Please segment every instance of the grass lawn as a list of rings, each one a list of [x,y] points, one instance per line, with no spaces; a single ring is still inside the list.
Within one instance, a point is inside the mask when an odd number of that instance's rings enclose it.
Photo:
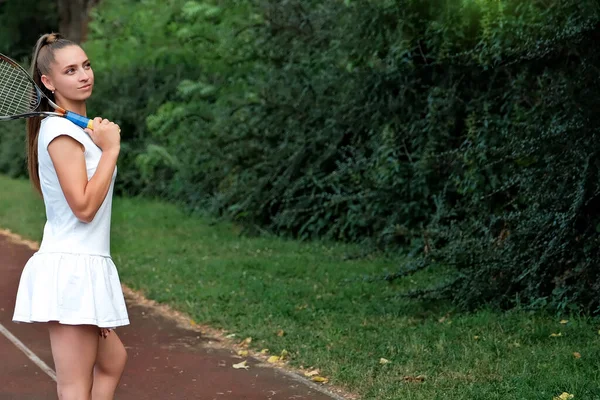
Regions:
[[[190,315],[195,321],[236,333],[239,338],[252,337],[255,349],[269,348],[273,355],[287,349],[293,365],[317,368],[335,384],[373,400],[420,399],[531,399],[550,400],[564,392],[573,394],[575,400],[600,400],[600,321],[573,316],[561,322],[560,318],[522,311],[503,313],[487,310],[468,314],[456,312],[448,303],[435,304],[403,299],[396,295],[402,290],[437,278],[429,272],[397,284],[369,283],[363,277],[394,270],[403,260],[386,258],[347,260],[346,255],[356,252],[356,247],[322,242],[303,243],[271,237],[250,238],[241,236],[236,225],[222,223],[213,225],[207,220],[188,216],[174,206],[154,201],[116,198],[114,204],[112,250],[122,281],[132,288],[143,291],[149,298],[168,304]],[[33,193],[28,182],[0,177],[0,226],[33,240],[40,240],[44,219],[43,204]],[[382,357],[390,363],[379,363]]]

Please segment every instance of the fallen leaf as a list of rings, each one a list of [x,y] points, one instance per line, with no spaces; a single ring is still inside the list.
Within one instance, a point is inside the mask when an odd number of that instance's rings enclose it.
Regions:
[[[263,349],[260,351],[260,354],[264,355],[268,353],[269,351],[269,349],[265,349],[267,348]]]
[[[247,338],[243,340],[240,344],[240,346],[245,347],[246,347],[252,342],[252,338],[251,337],[247,337]]]
[[[280,355],[280,359],[282,360],[287,359],[289,354],[287,350],[283,349]]]
[[[380,358],[379,363],[383,365],[386,364],[390,363],[391,361],[388,360],[384,358]]]
[[[323,383],[327,383],[328,381],[328,379],[324,377],[320,376],[316,375],[318,376],[314,376],[310,379],[314,382]]]
[[[249,369],[249,367],[246,363],[248,362],[245,360],[244,361],[237,364],[234,364],[233,367],[235,369]]]
[[[476,335],[477,336],[472,337],[475,339],[473,340],[479,340],[480,338],[480,337]]]
[[[560,333],[554,333],[550,334],[550,337],[561,337],[562,335],[562,333],[558,332]]]
[[[243,357],[247,357],[249,353],[248,354],[248,350],[240,350],[236,353],[240,356]]]
[[[317,369],[314,370],[305,372],[304,375],[307,377],[312,377],[320,374],[319,370]]]
[[[581,354],[578,352],[574,352],[573,355],[576,359],[580,359],[581,358]]]
[[[277,336],[279,337],[283,337],[285,334],[284,330],[280,329],[279,331],[278,329]]]
[[[236,336],[236,334],[234,333],[230,334],[229,334],[225,336],[226,338],[230,339]]]
[[[191,320],[189,321],[191,326],[194,326],[198,324],[192,319],[189,319]]]
[[[552,398],[554,399],[552,400],[566,400],[573,399],[575,396],[572,394],[566,393],[568,392],[564,392],[560,395]]]
[[[564,324],[563,325],[568,323],[570,321],[566,320],[564,320],[564,319],[560,321],[560,324]]]
[[[272,363],[276,363],[280,361],[280,357],[278,356],[270,356],[267,360],[267,362]]]

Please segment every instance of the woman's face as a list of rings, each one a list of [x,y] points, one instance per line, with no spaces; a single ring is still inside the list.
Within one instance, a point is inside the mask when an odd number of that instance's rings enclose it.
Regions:
[[[94,81],[94,75],[89,61],[83,49],[77,45],[73,45],[54,51],[54,62],[50,67],[50,71],[49,75],[42,75],[42,81],[48,89],[55,92],[55,98],[63,97],[65,99],[71,101],[85,101],[92,93]]]

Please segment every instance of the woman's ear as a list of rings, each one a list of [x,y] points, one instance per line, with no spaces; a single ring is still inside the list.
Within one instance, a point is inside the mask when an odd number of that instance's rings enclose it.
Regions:
[[[47,75],[42,75],[41,78],[41,80],[45,87],[49,90],[53,92],[54,92],[55,88],[52,84],[52,83],[50,79]]]

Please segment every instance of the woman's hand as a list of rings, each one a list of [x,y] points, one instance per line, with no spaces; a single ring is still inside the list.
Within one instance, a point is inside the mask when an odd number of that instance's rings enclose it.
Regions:
[[[99,335],[104,338],[106,339],[110,333],[111,331],[111,329],[107,328],[99,328]]]
[[[97,116],[93,121],[93,130],[85,129],[88,134],[96,145],[103,151],[115,151],[118,153],[120,150],[120,127],[107,119],[103,119]]]

